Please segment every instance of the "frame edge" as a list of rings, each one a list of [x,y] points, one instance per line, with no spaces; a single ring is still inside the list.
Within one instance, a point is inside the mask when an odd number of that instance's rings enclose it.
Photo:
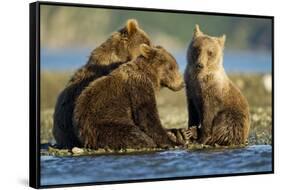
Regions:
[[[39,162],[40,160],[38,154],[39,147],[38,140],[39,136],[38,125],[38,118],[37,111],[38,105],[37,99],[38,83],[37,79],[38,71],[37,73],[38,55],[38,33],[39,21],[38,23],[39,15],[39,2],[34,2],[29,4],[29,186],[35,188],[40,188],[40,173],[39,166],[40,168]]]

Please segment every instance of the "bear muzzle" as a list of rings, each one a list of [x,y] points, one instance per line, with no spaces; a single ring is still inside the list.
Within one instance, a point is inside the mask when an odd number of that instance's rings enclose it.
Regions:
[[[174,91],[178,91],[185,87],[185,83],[183,81],[177,84],[168,86],[168,88]]]

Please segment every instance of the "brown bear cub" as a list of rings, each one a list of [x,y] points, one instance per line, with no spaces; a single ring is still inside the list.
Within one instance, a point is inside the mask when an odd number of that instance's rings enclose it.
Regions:
[[[198,126],[198,142],[209,145],[234,145],[245,144],[247,141],[250,125],[249,107],[247,101],[240,91],[227,76],[223,67],[223,52],[225,40],[225,34],[221,37],[214,37],[203,34],[200,30],[198,25],[196,25],[193,36],[192,42],[190,43],[187,55],[188,63],[184,76],[185,77],[187,100],[188,104],[189,118],[188,126]]]
[[[143,44],[140,48],[141,55],[134,60],[120,66],[108,75],[100,78],[90,83],[77,99],[74,111],[74,124],[78,128],[79,139],[82,145],[89,148],[108,148],[112,149],[131,148],[153,148],[158,147],[165,148],[177,145],[169,137],[160,120],[156,104],[155,93],[162,87],[166,87],[174,91],[182,89],[184,83],[176,61],[173,56],[160,46],[153,47]]]
[[[80,147],[81,145],[77,131],[73,126],[72,122],[73,120],[73,112],[75,105],[75,101],[85,87],[92,81],[109,73],[120,65],[133,59],[140,55],[139,46],[144,43],[150,45],[150,40],[147,34],[143,30],[139,28],[137,21],[131,19],[127,21],[126,26],[118,31],[112,34],[111,37],[98,47],[93,50],[86,65],[82,66],[78,71],[76,71],[68,83],[65,89],[59,95],[55,108],[53,134],[58,146],[62,148],[71,148],[75,146]]]

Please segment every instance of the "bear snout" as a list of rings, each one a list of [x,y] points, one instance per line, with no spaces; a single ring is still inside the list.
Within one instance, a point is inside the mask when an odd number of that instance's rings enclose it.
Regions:
[[[176,80],[173,84],[168,87],[170,89],[174,91],[178,91],[184,88],[185,86],[185,84],[181,76],[180,79]]]

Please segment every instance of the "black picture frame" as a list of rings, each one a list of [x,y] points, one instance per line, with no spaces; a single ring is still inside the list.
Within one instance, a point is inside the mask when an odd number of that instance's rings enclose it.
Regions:
[[[88,4],[68,3],[53,2],[37,1],[39,2],[30,3],[29,8],[30,21],[29,28],[30,59],[30,73],[29,82],[30,86],[29,95],[29,124],[30,122],[29,131],[29,178],[29,185],[34,188],[42,188],[63,187],[108,184],[130,183],[139,182],[159,181],[168,180],[176,180],[200,178],[220,177],[252,175],[267,174],[274,174],[274,17],[272,16],[255,15],[209,12],[205,12],[181,10],[174,10],[150,8],[130,7],[95,5]],[[96,8],[126,10],[143,11],[174,13],[196,14],[205,15],[228,16],[254,18],[263,18],[270,19],[272,23],[272,57],[272,83],[273,87],[272,92],[272,161],[272,170],[264,172],[256,172],[233,174],[228,174],[208,175],[189,177],[177,177],[153,179],[128,180],[104,182],[98,182],[56,185],[41,185],[40,182],[40,6],[42,5],[63,6]]]

